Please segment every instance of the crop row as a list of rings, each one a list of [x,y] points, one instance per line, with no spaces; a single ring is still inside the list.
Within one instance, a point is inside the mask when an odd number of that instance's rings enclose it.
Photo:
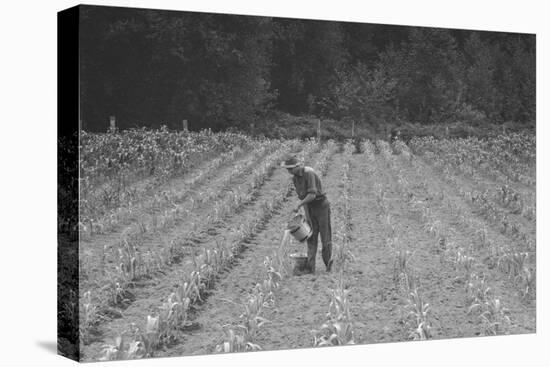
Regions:
[[[281,158],[285,154],[297,144],[295,141],[290,141],[281,146],[273,153],[264,159],[251,175],[248,185],[244,184],[231,191],[231,193],[222,197],[220,191],[208,188],[200,193],[201,200],[193,202],[191,208],[184,209],[185,205],[172,201],[172,208],[166,210],[159,215],[153,215],[149,222],[141,220],[126,230],[121,237],[119,244],[115,246],[115,253],[130,253],[125,258],[129,261],[135,257],[134,252],[140,248],[146,233],[162,230],[166,230],[190,215],[194,209],[209,203],[216,208],[220,207],[225,208],[224,213],[228,214],[247,199],[250,199],[250,194],[259,188],[272,168]],[[190,231],[207,228],[212,224],[212,220],[222,219],[211,215],[207,221],[200,223],[202,227],[198,227],[198,223],[186,224],[191,228],[186,236],[173,240],[169,249],[171,259],[175,258],[174,249],[181,244],[181,240],[190,237]],[[258,163],[252,156],[241,165],[236,166],[222,178],[222,186],[226,186],[237,176],[244,174],[243,169]],[[137,262],[132,268],[139,267],[139,262]],[[177,200],[176,195],[170,199]],[[101,256],[105,256],[106,248]],[[119,255],[120,260],[124,258]],[[220,210],[216,212],[221,214]],[[126,261],[120,262],[126,264]]]
[[[470,210],[465,210],[462,205],[442,190],[437,197],[453,216],[457,222],[469,228],[478,240],[469,247],[468,252],[485,249],[489,252],[484,261],[491,267],[496,267],[509,276],[520,289],[524,297],[534,295],[535,271],[530,262],[535,245],[523,233],[516,229],[508,231],[514,235],[514,240],[507,243],[499,243],[489,238],[489,230],[486,224],[476,218],[472,218]],[[438,217],[431,215],[430,208],[421,208],[422,216],[427,222],[426,227],[429,232],[438,237],[443,231],[441,222]],[[425,190],[434,191],[430,184],[425,178],[426,167],[413,155],[411,159],[403,160],[416,170],[416,174],[420,179],[420,184]],[[440,243],[445,244],[444,235],[440,235]],[[415,206],[422,206],[422,201],[415,201]],[[455,187],[455,191],[461,192],[460,187]],[[501,216],[500,220],[506,220],[505,216]],[[500,232],[507,232],[503,227]],[[412,199],[412,194],[408,194],[409,198]],[[462,253],[467,252],[462,249]]]
[[[203,301],[203,297],[207,290],[212,287],[220,271],[228,267],[234,260],[235,255],[241,251],[243,245],[256,231],[259,226],[270,218],[272,214],[288,196],[293,185],[289,182],[274,195],[259,206],[258,213],[248,222],[241,225],[238,230],[238,236],[232,244],[219,244],[217,249],[204,249],[204,253],[193,260],[193,268],[188,275],[184,276],[176,291],[159,307],[159,311],[154,315],[148,316],[144,327],[139,327],[129,331],[129,340],[125,341],[123,334],[116,338],[114,345],[105,345],[103,360],[142,358],[154,356],[155,350],[178,339],[186,325],[189,307],[194,303]],[[250,322],[255,322],[258,308],[265,300],[266,294],[258,291],[256,300],[260,299],[260,304],[249,304]],[[310,140],[299,155],[302,160],[312,154],[317,148],[317,144]],[[271,287],[276,289],[277,278],[276,271],[268,271],[268,276],[273,276]],[[267,264],[272,264],[270,259]]]
[[[199,132],[174,132],[164,128],[153,130],[143,128],[126,130],[116,134],[95,134],[82,131],[80,135],[80,150],[81,190],[85,193],[92,192],[104,182],[113,179],[117,179],[123,175],[129,180],[133,178],[144,178],[152,175],[169,177],[175,174],[183,173],[207,156],[214,154],[218,155],[231,150],[236,146],[247,147],[251,140],[248,136],[232,132],[213,133],[209,130],[203,130]]]
[[[520,214],[528,220],[533,221],[536,219],[535,200],[534,194],[529,193],[528,191],[515,189],[513,185],[506,183],[508,181],[503,179],[502,183],[489,186],[482,192],[476,192],[469,195],[474,201],[482,193],[484,201],[491,201],[490,205],[494,206],[498,204],[506,208],[513,214]],[[449,159],[443,154],[434,154],[430,152],[423,155],[426,161],[432,162],[436,167],[444,172],[444,177],[458,187],[462,189],[462,185],[456,183],[456,178],[452,173],[456,167],[470,177],[468,178],[478,183],[484,181],[478,172],[470,167],[467,162],[457,165],[454,161]],[[467,190],[461,190],[467,193]]]
[[[440,252],[443,265],[449,264],[457,272],[461,274],[461,280],[465,285],[464,290],[466,294],[466,303],[468,307],[468,314],[474,314],[481,322],[484,335],[494,335],[506,333],[511,323],[508,310],[503,305],[501,301],[488,286],[487,275],[482,272],[480,273],[474,271],[475,267],[482,269],[483,265],[473,256],[470,249],[466,249],[455,244],[451,232],[446,230],[441,224],[432,210],[424,201],[414,201],[412,207],[422,215],[418,216],[424,224],[426,231],[435,237],[436,251]],[[410,186],[402,185],[401,190],[405,197],[409,199]],[[405,155],[402,160],[411,164],[411,158]],[[397,176],[402,174],[396,165]],[[402,184],[407,181],[397,180]]]
[[[354,337],[353,322],[351,316],[351,305],[348,297],[351,290],[346,288],[345,276],[348,263],[354,260],[354,256],[349,249],[349,245],[351,241],[351,189],[350,166],[351,156],[355,149],[354,145],[350,142],[347,142],[344,147],[344,163],[342,167],[342,172],[340,197],[336,203],[336,216],[333,218],[335,226],[335,240],[332,258],[334,262],[332,269],[333,273],[337,273],[338,280],[334,289],[331,289],[329,305],[326,320],[321,326],[319,330],[314,330],[314,346],[351,345],[355,343]]]
[[[404,317],[403,321],[409,330],[408,337],[414,340],[424,340],[432,338],[432,324],[430,320],[430,308],[429,303],[425,302],[419,290],[419,286],[420,282],[418,278],[417,271],[412,265],[411,260],[413,256],[414,250],[409,248],[398,236],[394,219],[390,211],[389,203],[385,194],[385,190],[382,186],[377,193],[378,195],[377,202],[381,210],[381,214],[384,218],[384,225],[386,225],[388,238],[386,244],[388,248],[394,256],[394,280],[397,286],[398,292],[404,303],[403,309]],[[395,157],[392,153],[391,148],[387,142],[378,140],[375,145],[386,165],[390,170],[394,170],[396,162]],[[407,185],[405,177],[397,173],[397,187],[407,200],[410,195],[402,189]],[[368,148],[371,143],[367,141],[363,143],[364,151],[370,152],[374,149]]]
[[[218,352],[240,352],[257,350],[261,350],[261,347],[255,340],[258,329],[268,321],[262,316],[265,309],[273,307],[275,303],[275,295],[274,291],[279,288],[281,280],[291,273],[289,268],[288,259],[288,251],[290,244],[290,233],[285,229],[281,243],[278,249],[274,251],[271,257],[266,256],[264,263],[266,277],[263,281],[256,284],[253,290],[241,304],[243,312],[240,316],[240,322],[236,325],[224,325],[225,340],[214,349]],[[328,169],[328,163],[336,148],[336,146],[333,141],[329,141],[321,152],[317,161],[313,168],[321,175],[324,176]]]
[[[145,186],[130,186],[126,191],[132,193],[126,197],[121,198],[118,206],[107,213],[98,216],[88,215],[82,211],[81,228],[81,237],[90,238],[92,234],[104,234],[113,230],[122,223],[126,223],[134,220],[145,212],[152,213],[168,206],[176,207],[180,204],[201,184],[219,170],[222,165],[234,161],[237,156],[241,155],[243,151],[241,147],[236,147],[230,151],[222,154],[211,161],[204,167],[195,171],[192,179],[186,181],[184,185],[172,189],[164,190],[159,189],[159,185],[153,182]],[[251,158],[240,164],[247,170],[258,159],[278,145],[276,142],[251,144],[251,149],[254,153]],[[105,199],[111,201],[110,197]]]
[[[475,138],[457,139],[447,139],[437,140],[432,137],[412,138],[409,144],[413,151],[418,154],[429,152],[470,175],[475,173],[482,172],[497,180],[505,183],[511,180],[529,186],[535,186],[534,167],[534,146],[533,138],[528,135],[522,135],[524,142],[519,138],[509,144],[499,143],[506,136],[500,136],[486,141]]]
[[[251,139],[241,134],[227,133],[213,133],[207,130],[196,133],[172,132],[165,129],[158,130],[134,129],[117,134],[93,134],[82,132],[80,137],[79,158],[79,207],[83,216],[88,219],[98,219],[109,215],[111,211],[130,202],[135,202],[173,177],[186,173],[211,157],[230,152],[236,148],[246,149],[263,142]]]
[[[214,208],[207,220],[200,222],[201,226],[193,225],[186,236],[179,236],[170,241],[169,247],[156,250],[150,249],[146,251],[142,249],[142,241],[143,231],[131,237],[128,236],[122,239],[120,243],[116,245],[115,252],[118,257],[117,265],[110,271],[105,269],[105,255],[107,251],[104,247],[101,263],[102,272],[106,275],[103,285],[97,295],[94,310],[102,310],[109,304],[116,305],[128,302],[131,297],[129,289],[135,280],[145,275],[152,275],[166,266],[181,260],[185,246],[194,239],[198,231],[205,231],[218,221],[222,219],[221,215],[228,215],[239,207],[251,201],[271,171],[288,151],[297,145],[297,141],[288,141],[275,153],[268,157],[262,165],[256,168],[248,182],[234,189],[231,193],[213,203]],[[314,143],[308,143],[302,154],[312,154],[316,147]],[[224,208],[217,211],[216,208]]]

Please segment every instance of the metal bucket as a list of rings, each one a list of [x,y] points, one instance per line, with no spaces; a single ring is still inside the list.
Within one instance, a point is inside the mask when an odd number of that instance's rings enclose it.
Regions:
[[[302,214],[298,214],[288,222],[287,229],[290,233],[297,241],[302,242],[311,237],[312,233],[312,229],[307,222],[306,218]]]
[[[289,257],[293,259],[295,263],[294,270],[297,271],[302,271],[306,269],[307,261],[307,256],[306,254],[298,253],[294,253],[289,255]]]

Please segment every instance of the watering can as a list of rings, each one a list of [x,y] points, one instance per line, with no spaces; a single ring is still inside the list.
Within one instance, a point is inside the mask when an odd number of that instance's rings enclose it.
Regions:
[[[289,232],[297,241],[302,242],[306,240],[311,237],[313,231],[311,227],[307,221],[305,216],[302,214],[297,214],[288,222],[287,229]]]

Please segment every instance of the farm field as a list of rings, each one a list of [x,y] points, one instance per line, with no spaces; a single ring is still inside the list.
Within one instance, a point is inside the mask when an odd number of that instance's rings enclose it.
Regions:
[[[526,133],[499,135],[487,140],[414,138],[409,141],[360,140],[341,142],[256,139],[233,133],[180,133],[142,131],[125,134],[90,135],[82,157],[87,164],[83,174],[86,203],[82,212],[80,252],[80,297],[81,351],[83,360],[141,358],[261,350],[530,333],[536,332],[536,189],[534,136]],[[316,274],[293,276],[290,253],[305,252],[307,247],[283,233],[297,199],[288,173],[278,165],[291,152],[320,174],[331,205],[334,268],[327,274],[318,255]],[[111,161],[91,159],[108,146]]]

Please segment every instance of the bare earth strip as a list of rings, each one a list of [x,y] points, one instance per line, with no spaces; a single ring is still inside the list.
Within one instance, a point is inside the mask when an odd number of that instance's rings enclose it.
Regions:
[[[352,283],[350,297],[355,333],[355,339],[357,343],[372,343],[401,341],[407,337],[405,327],[401,321],[401,306],[393,276],[394,259],[386,246],[386,235],[383,221],[375,196],[377,184],[385,186],[390,196],[397,196],[388,179],[380,169],[379,164],[373,165],[366,160],[364,154],[353,155],[351,170],[351,178],[352,186],[351,193],[353,233],[352,244],[350,248],[356,259],[350,265]]]

